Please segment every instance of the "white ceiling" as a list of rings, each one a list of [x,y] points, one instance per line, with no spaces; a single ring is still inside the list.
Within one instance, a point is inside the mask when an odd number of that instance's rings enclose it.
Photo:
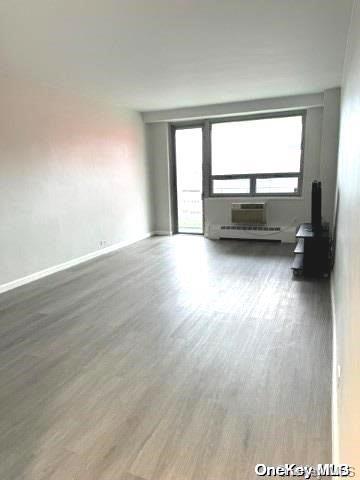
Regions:
[[[125,105],[142,111],[316,92],[340,84],[345,45],[353,0],[6,0],[0,0],[0,69],[44,83],[67,88],[74,92],[93,96],[118,105]]]

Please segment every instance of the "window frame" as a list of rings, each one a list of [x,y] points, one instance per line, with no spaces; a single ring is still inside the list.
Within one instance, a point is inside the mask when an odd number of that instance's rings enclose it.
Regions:
[[[208,194],[208,176],[205,169],[209,162],[206,161],[206,147],[205,134],[206,122],[201,119],[200,120],[173,122],[168,122],[168,130],[167,134],[168,138],[169,156],[169,174],[170,190],[171,234],[183,234],[179,232],[178,217],[177,179],[176,156],[176,131],[179,130],[198,128],[202,128],[202,194],[201,198],[202,206],[202,233],[191,233],[191,235],[205,235],[205,216],[204,199]]]
[[[219,198],[223,197],[232,198],[243,197],[247,198],[258,197],[301,197],[303,188],[304,158],[305,141],[306,119],[306,110],[293,110],[264,114],[257,114],[242,116],[222,118],[217,118],[205,121],[205,141],[207,149],[208,164],[204,172],[208,172],[208,176],[206,188],[207,197],[214,198]],[[288,172],[274,173],[270,172],[264,173],[237,174],[225,175],[212,175],[212,168],[211,139],[211,129],[213,124],[231,122],[247,121],[263,119],[282,118],[290,117],[293,116],[300,116],[302,119],[302,130],[300,162],[300,172]],[[256,178],[288,178],[293,177],[298,178],[298,191],[293,193],[289,192],[261,193],[256,193]],[[213,180],[221,180],[240,179],[243,178],[250,179],[250,189],[249,193],[214,193],[213,188]]]

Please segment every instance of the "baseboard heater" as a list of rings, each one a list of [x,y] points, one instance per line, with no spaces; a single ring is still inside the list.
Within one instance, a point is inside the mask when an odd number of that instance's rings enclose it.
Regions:
[[[280,241],[284,241],[283,236],[282,228],[279,226],[255,225],[221,225],[219,231],[219,238],[232,238],[254,240],[265,240]]]
[[[233,239],[260,240],[267,240],[280,241],[286,243],[295,243],[295,227],[288,226],[286,227],[282,226],[260,225],[208,225],[206,232],[207,237],[215,240],[224,238]]]
[[[229,226],[221,226],[220,229],[223,230],[236,230],[255,231],[281,231],[281,227],[277,226],[273,226],[255,225],[231,225]]]

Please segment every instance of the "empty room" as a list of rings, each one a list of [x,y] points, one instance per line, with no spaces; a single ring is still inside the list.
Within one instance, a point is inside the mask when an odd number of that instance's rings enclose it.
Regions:
[[[3,0],[0,5],[0,472],[0,480],[247,480],[276,477],[321,478],[360,477],[360,220],[360,0]]]

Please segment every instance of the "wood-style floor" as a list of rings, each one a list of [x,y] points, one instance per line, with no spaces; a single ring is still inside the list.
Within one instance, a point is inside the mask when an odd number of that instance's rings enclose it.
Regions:
[[[293,246],[261,242],[210,241],[198,236],[180,236],[152,238],[0,296],[0,479],[6,480],[246,480],[255,478],[254,467],[257,463],[311,463],[330,462],[331,430],[330,412],[331,328],[328,280],[293,280],[290,269]]]

